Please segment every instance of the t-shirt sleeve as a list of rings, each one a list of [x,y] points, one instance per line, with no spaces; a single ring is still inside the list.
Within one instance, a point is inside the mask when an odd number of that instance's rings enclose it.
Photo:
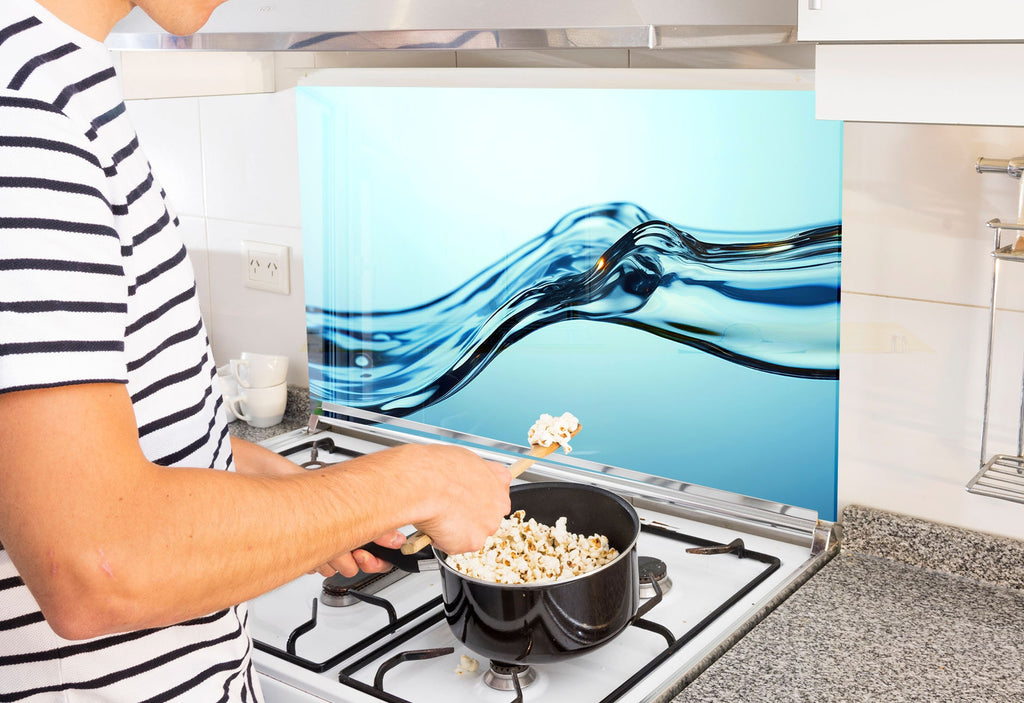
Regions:
[[[105,168],[90,149],[87,137],[70,119],[49,105],[0,91],[0,392],[96,382],[127,382],[124,343],[128,301],[128,290],[116,220],[107,196]]]

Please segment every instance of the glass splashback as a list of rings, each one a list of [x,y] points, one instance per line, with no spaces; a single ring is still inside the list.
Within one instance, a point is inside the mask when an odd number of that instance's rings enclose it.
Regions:
[[[825,519],[835,518],[840,265],[841,123],[815,120],[812,91],[564,88],[306,87],[297,89],[310,390],[312,398],[523,445],[526,431],[540,413],[573,412],[584,424],[572,454],[595,461],[818,510]]]

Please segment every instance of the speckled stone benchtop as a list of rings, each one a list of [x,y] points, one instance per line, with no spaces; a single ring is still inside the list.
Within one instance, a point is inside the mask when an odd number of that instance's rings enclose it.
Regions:
[[[261,442],[294,429],[306,426],[310,413],[309,389],[303,386],[289,385],[285,413],[281,423],[267,428],[255,428],[240,420],[236,420],[230,423],[229,428],[231,435],[254,442]]]
[[[839,517],[844,529],[841,553],[672,700],[678,703],[717,701],[791,701],[838,702],[857,701],[997,702],[1024,701],[1024,543],[852,505]]]

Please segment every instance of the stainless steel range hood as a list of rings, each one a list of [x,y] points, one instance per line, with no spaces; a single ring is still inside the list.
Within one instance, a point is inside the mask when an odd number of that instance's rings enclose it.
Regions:
[[[770,46],[795,42],[797,6],[792,0],[230,0],[216,10],[202,32],[186,37],[169,36],[137,8],[115,27],[106,44],[113,49],[170,49],[256,51],[484,50],[493,49],[704,49]]]

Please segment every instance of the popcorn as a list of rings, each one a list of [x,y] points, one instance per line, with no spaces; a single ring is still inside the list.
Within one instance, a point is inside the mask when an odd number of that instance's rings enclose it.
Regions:
[[[503,520],[497,532],[486,540],[484,547],[480,551],[449,555],[446,559],[447,564],[461,573],[478,579],[506,584],[532,583],[568,579],[591,571],[615,559],[618,555],[617,550],[609,546],[607,536],[595,534],[588,537],[571,533],[567,529],[567,518],[560,517],[553,528],[539,523],[533,519],[525,520],[525,510],[519,510]]]
[[[572,432],[578,428],[579,424],[578,418],[567,412],[556,418],[548,414],[542,414],[540,417],[528,431],[528,441],[532,445],[550,446],[555,443],[559,444],[567,454],[572,450],[569,444]]]

